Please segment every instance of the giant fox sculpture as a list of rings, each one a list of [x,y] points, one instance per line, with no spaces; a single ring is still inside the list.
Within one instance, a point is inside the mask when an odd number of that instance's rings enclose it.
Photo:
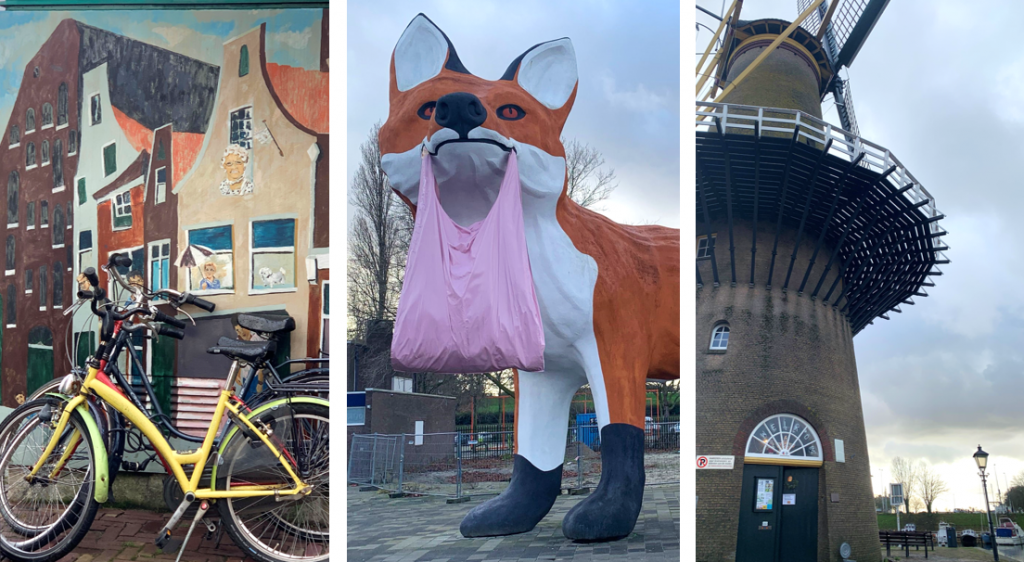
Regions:
[[[630,535],[641,509],[644,481],[643,454],[647,379],[679,378],[679,231],[661,226],[622,226],[573,202],[568,198],[565,151],[559,137],[577,94],[577,67],[572,43],[566,38],[535,45],[513,61],[501,78],[493,82],[473,75],[464,67],[448,37],[421,13],[410,23],[396,45],[391,62],[389,115],[379,134],[382,166],[392,187],[415,213],[423,154],[431,158],[442,208],[457,225],[468,226],[484,219],[494,202],[512,149],[518,156],[527,249],[544,332],[544,372],[516,372],[514,468],[510,486],[500,495],[471,510],[459,527],[466,537],[505,535],[529,531],[548,513],[560,491],[570,404],[575,393],[583,384],[590,384],[601,438],[602,476],[597,490],[567,513],[562,525],[565,536],[574,540],[611,540]]]

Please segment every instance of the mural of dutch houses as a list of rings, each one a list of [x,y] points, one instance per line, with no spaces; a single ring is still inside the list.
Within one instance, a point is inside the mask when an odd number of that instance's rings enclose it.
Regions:
[[[26,66],[13,109],[0,141],[0,185],[7,188],[5,266],[0,288],[0,402],[12,407],[36,388],[84,360],[96,345],[95,324],[87,313],[72,320],[62,314],[74,299],[74,277],[88,266],[98,268],[114,252],[128,252],[134,265],[123,274],[140,276],[147,285],[199,292],[219,305],[215,315],[202,315],[184,342],[139,340],[137,350],[162,402],[185,429],[206,430],[212,411],[205,396],[221,384],[228,364],[204,352],[220,336],[235,336],[230,318],[239,311],[275,310],[293,315],[299,327],[279,353],[280,357],[326,354],[329,329],[328,116],[327,10],[321,21],[320,69],[311,71],[266,61],[265,24],[225,44],[223,68],[69,19],[62,21]],[[209,253],[195,268],[178,268],[173,264],[191,242]],[[137,381],[137,368],[122,365]]]
[[[207,427],[213,409],[200,402],[210,388],[222,385],[228,360],[203,354],[207,346],[222,336],[235,337],[231,316],[243,311],[282,312],[295,318],[297,328],[279,349],[278,360],[326,352],[324,337],[329,332],[328,189],[328,74],[324,48],[320,70],[309,70],[266,62],[265,24],[226,43],[216,105],[196,166],[173,188],[178,204],[177,248],[197,247],[195,266],[178,270],[177,289],[198,294],[218,305],[214,314],[196,313],[197,326],[186,329],[186,338],[177,347],[176,400],[193,412],[176,416],[184,428],[195,422],[198,429]],[[323,25],[323,41],[329,36]]]

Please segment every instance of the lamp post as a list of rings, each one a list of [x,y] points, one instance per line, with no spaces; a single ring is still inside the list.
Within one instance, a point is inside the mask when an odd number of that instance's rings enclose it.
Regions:
[[[987,491],[987,485],[985,469],[987,465],[988,453],[984,452],[979,444],[977,452],[973,456],[979,468],[983,486],[986,508],[986,513],[990,530],[990,535],[992,543],[994,560],[998,562],[999,558],[997,544],[989,506],[989,501]]]

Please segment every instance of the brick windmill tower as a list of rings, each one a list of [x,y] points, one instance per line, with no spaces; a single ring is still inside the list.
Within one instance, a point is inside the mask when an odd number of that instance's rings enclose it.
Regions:
[[[882,0],[800,0],[800,15],[792,23],[778,19],[740,20],[741,0],[735,1],[698,66],[696,154],[696,293],[697,409],[697,560],[738,562],[878,560],[878,534],[853,339],[865,327],[923,296],[944,260],[940,215],[931,196],[889,149],[859,137],[846,82],[839,77],[839,69],[850,65],[888,1]],[[822,101],[836,104],[842,128],[822,121]]]

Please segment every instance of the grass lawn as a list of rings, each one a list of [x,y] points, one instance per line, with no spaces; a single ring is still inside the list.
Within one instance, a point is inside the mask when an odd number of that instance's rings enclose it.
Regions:
[[[983,513],[914,513],[910,514],[900,513],[900,526],[910,523],[914,523],[919,531],[937,531],[939,522],[944,521],[955,526],[957,530],[972,529],[980,533],[988,530],[988,524]],[[896,514],[878,514],[879,530],[896,530]],[[1008,515],[1024,528],[1024,514]],[[993,524],[998,525],[998,519],[994,519]]]

